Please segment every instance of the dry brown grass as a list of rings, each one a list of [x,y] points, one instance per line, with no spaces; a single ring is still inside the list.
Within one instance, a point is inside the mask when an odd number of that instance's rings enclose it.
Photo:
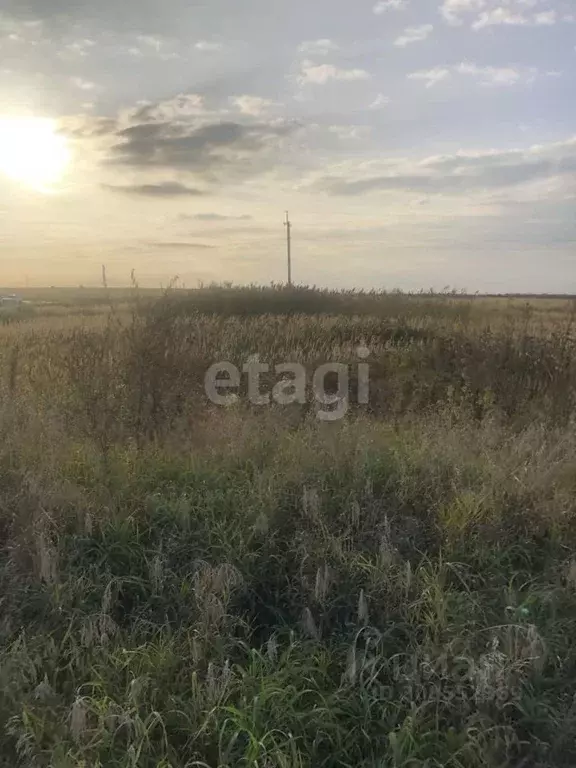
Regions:
[[[368,298],[372,312],[324,312],[333,297],[319,296],[322,312],[310,312],[310,295],[297,297],[293,314],[259,314],[251,304],[242,315],[231,315],[227,297],[218,292],[207,315],[170,295],[151,308],[145,298],[90,315],[31,317],[0,329],[0,764],[27,766],[215,767],[250,766],[477,768],[572,766],[576,761],[573,692],[574,575],[576,558],[576,367],[570,307],[540,306],[535,320],[520,307],[476,300],[464,311],[452,305],[464,299],[443,296],[430,312],[431,298]],[[253,408],[242,396],[232,408],[216,408],[203,395],[202,375],[213,360],[241,362],[257,351],[267,361],[300,360],[310,368],[330,358],[350,362],[361,340],[371,348],[372,398],[368,409],[354,404],[343,421],[320,425],[311,406]]]

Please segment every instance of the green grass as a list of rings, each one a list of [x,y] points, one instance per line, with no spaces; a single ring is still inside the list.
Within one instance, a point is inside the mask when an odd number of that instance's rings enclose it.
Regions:
[[[190,766],[433,767],[573,766],[576,760],[576,660],[572,640],[576,626],[576,440],[573,427],[575,379],[570,314],[536,334],[522,317],[497,329],[463,321],[440,302],[432,313],[409,315],[390,304],[377,313],[326,313],[324,294],[318,296],[319,311],[294,312],[260,315],[258,301],[246,312],[200,311],[168,298],[152,306],[142,299],[130,313],[115,313],[99,327],[44,328],[23,323],[0,339],[0,764],[8,766]],[[361,340],[370,345],[373,389],[369,407],[354,404],[342,422],[321,425],[310,407],[256,409],[242,399],[228,410],[213,407],[202,394],[202,375],[213,360],[243,361],[255,351],[271,362],[291,359],[312,367],[330,358],[351,361]],[[215,304],[237,301],[217,293]]]

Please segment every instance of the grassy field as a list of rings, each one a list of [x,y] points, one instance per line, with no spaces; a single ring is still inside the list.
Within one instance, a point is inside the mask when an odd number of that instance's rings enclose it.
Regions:
[[[0,765],[76,767],[431,768],[551,768],[576,765],[576,370],[574,303],[571,299],[527,299],[212,287],[192,292],[35,291],[27,305],[0,314]],[[204,374],[214,362],[228,361],[240,367],[254,354],[269,363],[300,362],[311,375],[323,363],[337,361],[350,366],[350,398],[345,419],[322,422],[310,387],[305,404],[257,406],[250,403],[243,378],[235,403],[223,408],[210,402],[204,390]],[[359,403],[358,347],[369,349],[370,400]],[[278,379],[262,376],[263,390]]]

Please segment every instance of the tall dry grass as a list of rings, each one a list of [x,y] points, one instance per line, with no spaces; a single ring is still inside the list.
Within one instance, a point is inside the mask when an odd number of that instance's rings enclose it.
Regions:
[[[216,292],[212,306],[191,306],[171,294],[152,304],[142,295],[93,325],[81,320],[61,329],[26,319],[0,331],[0,707],[2,764],[30,766],[452,766],[572,766],[576,759],[573,690],[576,679],[571,638],[576,624],[574,346],[570,309],[537,331],[531,317],[481,323],[444,308],[445,296],[433,312],[413,311],[413,296],[382,312],[325,312],[331,294],[319,294],[316,315],[309,292],[282,315],[248,290],[251,311],[228,311],[238,297]],[[361,341],[371,348],[372,396],[368,408],[354,403],[343,421],[320,425],[311,406],[255,409],[241,396],[235,406],[221,410],[209,403],[201,387],[205,369],[217,359],[242,363],[254,352],[271,363],[294,359],[312,368],[327,360],[356,361],[355,348]]]

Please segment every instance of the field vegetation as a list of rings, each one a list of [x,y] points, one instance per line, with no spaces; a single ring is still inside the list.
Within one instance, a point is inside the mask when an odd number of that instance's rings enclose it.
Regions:
[[[552,768],[576,765],[576,339],[573,300],[469,297],[451,294],[333,292],[304,288],[211,286],[196,291],[37,291],[26,305],[0,313],[0,766],[75,768],[273,768]],[[311,372],[327,360],[348,363],[351,371],[350,408],[344,420],[319,422],[313,395],[305,405],[251,406],[243,383],[235,403],[221,408],[207,400],[203,376],[214,362],[229,361],[240,367],[255,354],[268,363],[300,362]],[[370,403],[358,404],[356,372],[359,345],[370,350]]]

